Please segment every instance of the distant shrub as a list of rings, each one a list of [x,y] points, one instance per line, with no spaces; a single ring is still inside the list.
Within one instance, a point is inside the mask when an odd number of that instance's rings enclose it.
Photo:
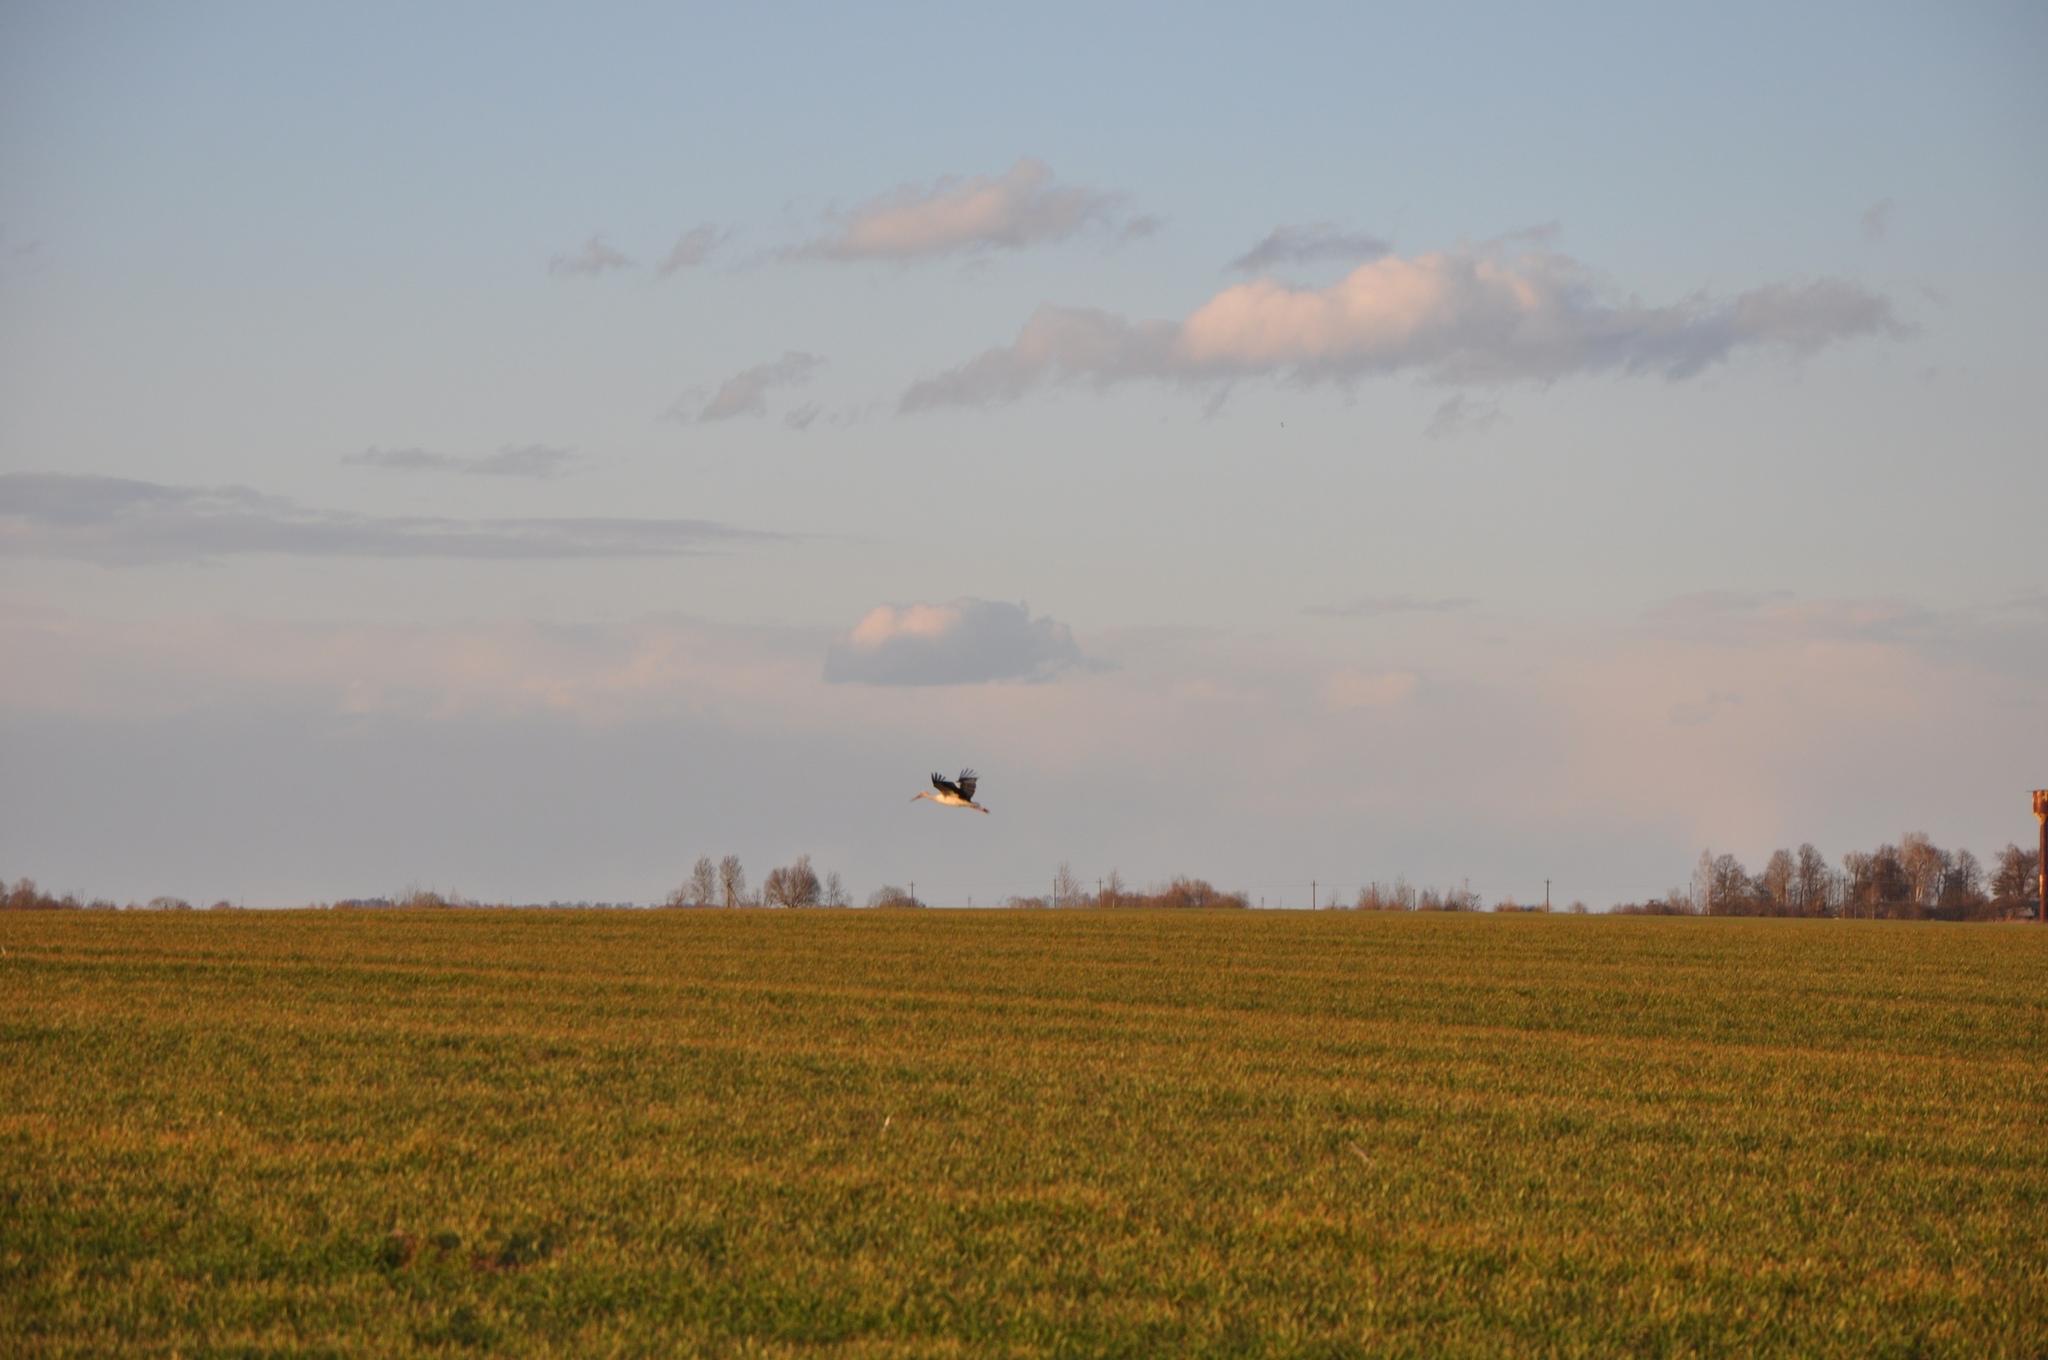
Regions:
[[[401,909],[441,909],[469,905],[458,895],[445,896],[434,890],[423,890],[415,887],[409,889],[395,901],[394,905]]]
[[[1398,876],[1391,884],[1369,883],[1359,890],[1353,909],[1364,911],[1479,911],[1481,906],[1478,895],[1465,889],[1417,889]]]
[[[42,893],[32,879],[20,878],[10,889],[0,878],[0,910],[78,910],[81,904],[76,896],[68,894],[61,898]]]
[[[1095,900],[1082,896],[1062,905],[1082,906],[1097,905],[1121,908],[1165,909],[1248,909],[1251,905],[1247,892],[1222,892],[1204,879],[1176,876],[1163,887],[1156,886],[1148,892],[1117,891],[1113,894],[1106,890]],[[1046,899],[1036,899],[1034,904],[1051,905]]]
[[[1629,915],[1678,916],[1698,915],[1699,913],[1689,899],[1675,893],[1665,898],[1653,898],[1641,903],[1631,903],[1617,904],[1610,909],[1610,914]]]

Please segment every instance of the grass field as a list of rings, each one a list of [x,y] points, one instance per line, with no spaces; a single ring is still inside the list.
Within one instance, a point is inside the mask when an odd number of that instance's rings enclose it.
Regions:
[[[5,1354],[1455,1354],[2048,1354],[2048,932],[2038,928],[1849,922],[1308,914],[452,912],[427,913],[8,913],[0,930],[0,1347]]]

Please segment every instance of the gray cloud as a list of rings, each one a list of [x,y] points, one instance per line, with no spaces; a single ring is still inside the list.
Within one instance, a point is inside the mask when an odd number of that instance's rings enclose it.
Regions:
[[[1050,168],[1039,159],[1024,157],[1001,176],[943,177],[927,189],[907,184],[855,207],[838,233],[811,241],[787,253],[793,258],[812,257],[839,260],[891,259],[905,261],[996,249],[1018,249],[1065,240],[1091,223],[1111,220],[1121,196],[1077,187],[1054,187]],[[1156,219],[1140,218],[1127,225],[1139,236],[1157,228]]]
[[[1321,222],[1299,226],[1283,225],[1276,228],[1248,251],[1230,262],[1229,269],[1246,273],[1259,273],[1280,265],[1310,263],[1333,260],[1365,261],[1379,258],[1391,252],[1390,243],[1369,234],[1347,230],[1332,222]]]
[[[1467,609],[1478,601],[1464,597],[1425,599],[1407,596],[1365,596],[1342,605],[1309,606],[1303,612],[1310,615],[1349,618],[1375,618],[1398,613],[1447,613]]]
[[[549,273],[559,276],[595,276],[611,270],[629,268],[633,262],[603,242],[601,236],[593,235],[578,252],[571,254],[556,254],[549,263]]]
[[[1658,308],[1616,293],[1592,271],[1569,257],[1542,250],[1462,249],[1410,258],[1389,256],[1364,264],[1327,288],[1296,288],[1268,276],[1226,288],[1182,321],[1138,321],[1094,309],[1041,306],[1012,342],[911,386],[898,401],[899,411],[1016,399],[1038,386],[1074,383],[1103,387],[1137,378],[1212,383],[1257,376],[1348,385],[1368,376],[1410,371],[1441,383],[1547,382],[1578,374],[1610,372],[1684,380],[1746,348],[1780,346],[1802,354],[1861,335],[1907,335],[1885,298],[1841,279],[1762,286],[1721,302],[1701,296]]]
[[[1865,236],[1872,240],[1883,240],[1887,233],[1890,219],[1896,206],[1894,200],[1887,198],[1874,205],[1862,215],[1860,220]]]
[[[708,224],[686,232],[657,267],[658,275],[665,278],[683,269],[694,267],[704,262],[713,251],[730,237],[731,233]]]
[[[1823,642],[1919,646],[1956,645],[1985,631],[1980,613],[1967,610],[1937,610],[1896,598],[1802,600],[1788,589],[1763,592],[1713,591],[1674,597],[1645,612],[1645,623],[1652,632],[1690,640]]]
[[[244,554],[384,558],[542,559],[682,556],[734,543],[779,537],[699,520],[594,517],[462,519],[415,516],[383,516],[311,508],[241,486],[207,487],[164,485],[123,478],[58,474],[0,474],[0,556],[77,559],[108,565],[140,565]]]
[[[742,415],[766,415],[766,393],[773,387],[800,385],[809,381],[827,362],[823,357],[796,351],[788,351],[778,360],[753,367],[726,380],[696,417],[700,422],[730,419]]]
[[[494,454],[466,458],[413,448],[385,449],[373,447],[358,454],[343,455],[342,464],[405,471],[445,471],[476,475],[524,477],[543,479],[561,475],[575,460],[574,451],[538,445],[504,447]]]
[[[1498,400],[1477,401],[1460,392],[1440,404],[1425,432],[1425,436],[1431,438],[1443,438],[1465,429],[1483,431],[1502,419]]]
[[[890,686],[956,685],[1003,681],[1044,681],[1073,666],[1088,667],[1068,626],[1047,617],[1032,619],[1023,605],[967,597],[937,605],[878,606],[829,648],[823,673],[827,682]]]

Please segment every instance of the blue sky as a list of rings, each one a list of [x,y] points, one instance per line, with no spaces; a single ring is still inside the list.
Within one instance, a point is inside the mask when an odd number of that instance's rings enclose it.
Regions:
[[[2048,579],[2037,548],[2048,475],[2034,411],[2048,347],[2048,20],[2026,5],[1263,7],[274,7],[21,4],[0,13],[0,843],[0,870],[91,893],[299,902],[421,885],[513,900],[656,898],[701,854],[739,853],[756,875],[803,852],[863,893],[887,881],[957,902],[1039,890],[1063,859],[1082,877],[1199,874],[1273,902],[1392,876],[1606,905],[1679,882],[1703,847],[1749,858],[1810,838],[1833,857],[1916,828],[1984,854],[2031,831],[2024,793],[2048,780]],[[931,769],[976,765],[995,816],[972,822],[908,799]]]

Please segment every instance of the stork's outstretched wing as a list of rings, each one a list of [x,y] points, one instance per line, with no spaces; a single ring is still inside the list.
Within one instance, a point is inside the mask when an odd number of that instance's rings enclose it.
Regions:
[[[978,779],[975,773],[970,769],[963,769],[957,781],[957,789],[961,796],[968,801],[972,801],[974,797]]]
[[[963,794],[960,787],[953,782],[934,772],[931,776],[931,780],[935,788],[944,793],[971,798],[971,793]]]

